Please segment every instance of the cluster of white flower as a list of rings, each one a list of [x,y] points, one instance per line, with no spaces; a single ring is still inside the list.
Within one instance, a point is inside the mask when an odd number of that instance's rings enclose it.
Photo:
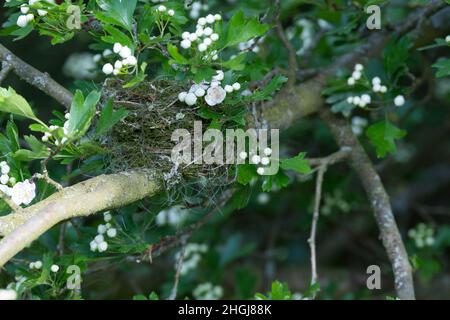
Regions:
[[[256,40],[255,39],[251,39],[246,42],[243,42],[239,43],[238,47],[240,51],[247,51],[251,50],[252,52],[257,53],[260,51],[260,47],[256,44]]]
[[[347,98],[347,102],[356,106],[362,107],[363,108],[371,103],[371,96],[368,94],[364,94],[360,96],[351,96]]]
[[[41,139],[43,143],[44,142],[50,142],[55,143],[53,144],[57,146],[64,145],[68,140],[68,131],[69,127],[70,113],[65,113],[64,117],[65,117],[66,121],[64,123],[62,129],[60,126],[54,125],[49,126],[49,131],[45,132]]]
[[[362,72],[364,69],[363,65],[359,64],[356,64],[354,68],[354,70],[351,77],[347,80],[348,85],[353,86],[357,83],[355,82],[359,80],[362,78]]]
[[[201,254],[207,252],[208,248],[207,244],[201,244],[191,243],[187,244],[184,250],[184,259],[180,274],[184,275],[188,274],[191,270],[195,269],[199,263],[201,259]],[[176,261],[178,261],[180,257],[181,252],[178,252],[175,256]]]
[[[0,191],[10,198],[15,204],[19,206],[23,204],[26,205],[30,204],[36,196],[36,185],[28,180],[21,182],[16,183],[16,177],[10,177],[10,166],[3,160],[0,164],[0,169],[1,173],[0,180]]]
[[[42,261],[38,260],[39,261],[31,262],[29,265],[29,269],[32,270],[34,269],[39,270],[41,269],[43,265]]]
[[[186,219],[187,215],[187,210],[185,209],[181,206],[175,206],[173,207],[159,212],[156,218],[156,222],[158,226],[166,225],[177,226],[179,225]]]
[[[368,94],[364,94],[360,96],[351,96],[347,98],[347,103],[364,108],[372,102],[372,97]],[[360,64],[356,64],[353,72],[350,78],[348,78],[347,82],[349,86],[354,86],[358,80],[362,79],[363,74],[364,66]],[[379,77],[375,77],[371,80],[372,88],[373,93],[386,93],[388,90],[387,86],[383,85],[381,80]],[[395,106],[400,107],[405,104],[405,99],[403,95],[399,95],[395,97],[394,102]]]
[[[378,77],[374,77],[372,80],[372,88],[373,92],[378,93],[386,93],[387,91],[387,87],[383,85],[382,86],[381,79]]]
[[[415,229],[412,229],[408,231],[408,236],[412,239],[413,239],[417,248],[423,248],[427,246],[431,246],[433,245],[435,241],[434,236],[434,232],[433,228],[428,226],[423,223],[421,223],[417,225]]]
[[[447,35],[445,39],[446,42],[450,44],[450,35]]]
[[[22,4],[20,8],[21,14],[18,18],[16,23],[17,25],[18,26],[22,28],[26,27],[29,23],[35,19],[35,15],[30,11],[30,6],[32,6],[42,1],[38,0],[29,0],[28,5],[26,4]],[[42,17],[47,15],[48,11],[43,9],[37,9],[36,12],[38,15]],[[46,2],[48,3],[55,4],[55,0],[44,0],[41,2]]]
[[[90,250],[93,252],[104,252],[108,249],[108,244],[105,239],[105,234],[110,238],[115,238],[117,235],[117,229],[112,227],[111,223],[112,217],[110,213],[111,212],[105,212],[104,215],[104,220],[107,224],[100,224],[97,229],[98,234],[96,236],[90,243]]]
[[[352,118],[351,125],[353,133],[358,136],[362,134],[364,130],[364,129],[368,124],[368,120],[364,118],[357,116],[356,116]]]
[[[197,47],[198,51],[202,53],[207,51],[212,44],[219,39],[219,34],[215,33],[212,27],[211,27],[216,21],[220,21],[222,18],[220,14],[213,15],[209,14],[205,17],[199,18],[197,22],[196,31],[192,33],[186,31],[182,33],[182,39],[180,43],[181,47],[185,49],[191,48],[192,44],[196,42],[198,43]],[[211,56],[212,60],[217,60],[218,58],[217,52]]]
[[[201,11],[205,11],[209,9],[209,5],[207,4],[202,4],[202,3],[198,1],[191,3],[191,9],[189,14],[190,18],[195,19],[199,18],[200,16]]]
[[[211,82],[203,82],[200,84],[193,84],[188,92],[182,92],[178,95],[179,101],[183,102],[190,106],[196,105],[198,98],[204,97],[205,102],[210,106],[215,106],[221,104],[225,99],[228,93],[232,93],[241,89],[241,83],[236,82],[231,85],[228,84],[223,87],[221,82],[224,80],[224,72],[221,70],[217,70],[216,73]]]
[[[175,15],[175,11],[172,9],[167,10],[166,6],[162,5],[161,5],[155,10],[160,13],[164,13],[164,15],[167,11],[168,16],[173,16]]]
[[[265,171],[264,165],[265,166],[266,166],[270,165],[271,161],[272,149],[267,147],[263,150],[263,154],[262,156],[257,154],[250,154],[250,162],[252,164],[259,165],[263,165],[257,168],[257,173],[260,175],[264,175]],[[239,154],[240,159],[244,160],[248,158],[249,157],[248,153],[244,151]]]
[[[133,54],[132,49],[119,43],[114,43],[113,50],[110,54],[109,50],[107,56],[111,55],[113,51],[120,56],[120,59],[116,60],[114,64],[108,63],[104,64],[102,70],[104,74],[108,75],[112,74],[116,75],[128,73],[130,67],[134,68],[138,62],[137,58]],[[93,58],[98,61],[102,58],[97,55]],[[102,55],[105,56],[105,51]]]
[[[223,288],[220,286],[215,286],[209,282],[198,285],[193,291],[193,296],[194,296],[196,300],[219,300],[223,295]]]
[[[29,265],[29,269],[31,270],[35,269],[36,270],[40,270],[43,266],[43,265],[42,261],[38,260],[39,261],[31,262]],[[50,270],[51,272],[56,273],[60,270],[60,267],[58,265],[54,264],[52,266],[51,264]]]

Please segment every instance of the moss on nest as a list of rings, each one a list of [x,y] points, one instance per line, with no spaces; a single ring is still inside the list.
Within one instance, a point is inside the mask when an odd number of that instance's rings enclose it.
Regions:
[[[194,164],[176,166],[171,160],[171,151],[175,144],[171,139],[172,133],[177,129],[187,129],[193,137],[194,121],[202,120],[197,114],[198,109],[179,102],[178,97],[179,92],[186,91],[186,87],[177,82],[165,80],[160,80],[152,82],[144,82],[133,88],[123,89],[123,81],[110,79],[105,82],[103,89],[102,105],[112,98],[115,108],[122,107],[129,112],[128,116],[115,125],[109,134],[102,138],[102,143],[108,151],[108,167],[111,172],[118,172],[131,169],[146,169],[150,168],[160,173],[163,178],[171,200],[177,201],[182,200],[191,203],[202,201],[206,198],[213,199],[215,194],[222,193],[225,187],[234,181],[234,172],[226,165],[200,165]],[[204,124],[204,129],[208,126]]]

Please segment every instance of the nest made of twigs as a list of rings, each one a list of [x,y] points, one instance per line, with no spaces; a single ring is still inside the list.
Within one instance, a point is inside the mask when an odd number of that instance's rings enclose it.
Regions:
[[[187,90],[186,86],[175,81],[161,80],[149,82],[143,82],[132,88],[124,89],[122,81],[109,79],[105,83],[103,89],[102,106],[106,101],[113,99],[115,108],[123,107],[129,112],[128,116],[115,125],[108,135],[103,137],[101,142],[107,151],[107,166],[109,171],[116,172],[133,169],[150,169],[159,173],[163,179],[167,190],[171,191],[171,198],[178,200],[182,197],[184,201],[193,202],[201,201],[206,198],[213,198],[217,193],[221,194],[225,187],[234,181],[234,170],[227,165],[186,164],[178,165],[174,164],[171,159],[171,152],[176,143],[171,140],[172,134],[176,129],[187,129],[193,137],[194,122],[203,120],[197,115],[198,109],[187,105],[178,100],[179,92]],[[207,127],[206,123],[203,128]]]

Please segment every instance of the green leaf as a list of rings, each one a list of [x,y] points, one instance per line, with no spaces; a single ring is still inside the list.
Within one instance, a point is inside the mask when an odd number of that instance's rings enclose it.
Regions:
[[[0,111],[14,114],[28,118],[38,122],[44,125],[46,125],[36,117],[27,101],[23,97],[18,94],[10,87],[8,90],[4,88],[0,88]]]
[[[433,67],[438,69],[436,76],[439,78],[443,77],[448,76],[450,75],[450,59],[444,59],[434,64]]]
[[[395,153],[397,150],[395,140],[403,138],[406,134],[406,132],[396,127],[388,121],[382,121],[372,125],[366,130],[366,134],[370,141],[375,147],[376,153],[379,158],[384,157],[389,153]]]
[[[107,132],[117,123],[128,115],[128,111],[122,108],[116,111],[113,110],[113,104],[112,100],[109,100],[101,111],[98,123],[97,122],[96,131],[97,135],[101,135]]]
[[[7,124],[6,131],[7,136],[10,142],[11,147],[13,151],[19,150],[20,148],[20,146],[18,132],[17,126],[15,125],[13,121],[9,120]]]
[[[121,26],[129,31],[133,30],[132,29],[133,19],[133,15],[136,8],[137,0],[97,0],[97,3],[104,12],[100,13],[97,13],[97,17],[101,20],[105,22],[110,23]]]
[[[81,91],[77,90],[75,94],[73,99],[72,104],[70,111],[70,115],[68,131],[68,136],[73,139],[79,138],[84,135],[89,128],[93,117],[95,113],[97,103],[99,102],[101,95],[98,91],[92,91],[85,99]]]
[[[244,15],[243,11],[238,11],[231,19],[228,25],[226,45],[231,46],[236,45],[242,42],[245,42],[253,38],[264,35],[269,29],[269,25],[260,23],[257,18],[246,19]]]
[[[247,185],[252,180],[258,176],[256,169],[254,165],[246,164],[241,164],[237,166],[237,182],[243,185]]]
[[[245,96],[245,100],[254,101],[259,101],[268,100],[272,99],[273,94],[280,89],[287,80],[287,77],[281,75],[277,75],[271,80],[267,86],[266,86],[261,90],[257,91],[250,95],[246,97]]]
[[[311,173],[311,168],[310,168],[308,160],[305,159],[306,153],[302,152],[304,153],[300,153],[295,157],[288,159],[281,160],[280,167],[285,170],[292,170],[298,173],[303,174],[307,174]]]
[[[389,76],[392,77],[400,70],[406,70],[406,62],[409,57],[409,52],[413,45],[411,40],[407,37],[402,37],[401,39],[391,38],[383,52],[383,59],[386,70]]]
[[[188,64],[188,60],[183,56],[180,54],[177,47],[171,44],[168,44],[167,48],[169,53],[176,63],[181,65]]]
[[[249,185],[248,184],[244,186],[238,185],[238,190],[234,193],[232,198],[230,200],[231,205],[235,208],[237,209],[241,209],[246,207],[249,201],[251,194],[251,189]]]
[[[113,44],[118,42],[119,43],[123,45],[130,46],[131,46],[133,42],[132,41],[128,36],[118,29],[110,25],[106,25],[103,27],[105,31],[109,33],[109,35],[107,36],[102,36],[101,38],[104,42]]]
[[[281,189],[287,186],[288,186],[290,181],[288,176],[282,171],[284,170],[279,170],[277,174],[269,176],[265,176],[265,180],[263,182],[262,186],[262,190],[265,192],[270,192],[274,190]]]
[[[245,67],[244,61],[247,56],[247,53],[242,53],[231,59],[222,63],[222,66],[225,68],[237,71],[240,71],[244,69]]]

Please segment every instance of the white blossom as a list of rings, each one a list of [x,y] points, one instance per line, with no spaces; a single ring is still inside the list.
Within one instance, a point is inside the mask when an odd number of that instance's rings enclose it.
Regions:
[[[226,85],[224,88],[226,92],[231,93],[234,91],[233,86],[229,85]]]
[[[217,41],[219,39],[219,35],[217,33],[213,33],[212,35],[211,33],[210,39],[213,41]]]
[[[241,87],[240,83],[237,82],[233,84],[233,89],[236,90],[236,91],[241,89]]]
[[[394,102],[395,106],[400,107],[404,105],[405,103],[405,99],[403,95],[397,95],[399,96],[395,97]]]
[[[6,185],[7,184],[9,180],[9,176],[5,174],[6,175],[1,175],[0,178],[0,183],[4,185]]]
[[[215,87],[211,87],[207,90],[207,94],[205,98],[206,103],[210,106],[214,106],[219,104],[223,102],[226,97],[226,92],[221,86],[217,86]]]
[[[120,56],[125,59],[126,58],[130,57],[132,54],[132,52],[130,48],[126,46],[125,46],[123,47],[122,47],[119,53]]]
[[[185,102],[185,99],[188,93],[186,92],[181,92],[180,94],[179,92],[178,98],[180,102]]]
[[[103,66],[102,70],[104,74],[109,75],[112,73],[113,73],[114,69],[113,65],[109,63],[108,63]]]
[[[267,157],[263,157],[261,160],[261,164],[264,165],[269,165],[270,163],[270,159]]]
[[[257,170],[258,175],[264,175],[265,171],[266,170],[262,167],[259,167]]]
[[[24,15],[20,15],[17,20],[16,24],[20,27],[23,28],[27,26],[28,22],[27,17]]]
[[[50,269],[52,269],[50,270],[54,273],[57,273],[59,271],[60,267],[57,265],[53,264]]]
[[[108,243],[104,241],[98,244],[98,248],[99,252],[103,252],[107,250],[108,246]]]
[[[37,11],[39,16],[46,16],[48,13],[46,10],[38,9]]]
[[[252,164],[259,164],[261,161],[261,157],[259,155],[256,155],[252,156],[251,160]]]
[[[267,147],[267,149],[266,147],[263,151],[264,155],[269,156],[272,154],[272,149]]]
[[[187,49],[191,47],[191,41],[187,39],[185,39],[181,41],[181,47],[185,49]]]
[[[100,224],[97,229],[97,232],[100,234],[104,234],[107,230],[106,226],[102,224]]]
[[[120,52],[123,46],[119,43],[115,43],[113,47],[113,52],[117,54]]]
[[[117,230],[115,228],[111,228],[107,230],[107,233],[108,237],[113,238],[117,236]]]
[[[35,197],[36,195],[36,187],[34,183],[29,182],[29,180],[25,180],[25,181],[15,184],[11,191],[11,198],[13,202],[17,205],[21,205],[22,204],[26,205],[30,204]]]
[[[205,36],[209,36],[213,34],[213,32],[212,28],[208,27],[206,28],[205,28],[203,32]]]
[[[203,88],[199,88],[193,93],[198,97],[203,97],[205,94],[206,93],[204,89]]]
[[[197,96],[193,93],[188,93],[185,98],[185,103],[190,106],[195,105],[197,101]]]

